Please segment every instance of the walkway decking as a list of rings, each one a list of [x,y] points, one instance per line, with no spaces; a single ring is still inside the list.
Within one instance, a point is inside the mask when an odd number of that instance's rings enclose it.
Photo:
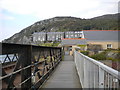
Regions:
[[[75,64],[73,60],[73,56],[65,55],[64,58],[63,62],[62,60],[61,62],[57,67],[53,73],[50,77],[44,84],[42,87],[43,88],[81,88],[80,81],[79,83],[79,78],[77,74],[76,67],[75,69]]]

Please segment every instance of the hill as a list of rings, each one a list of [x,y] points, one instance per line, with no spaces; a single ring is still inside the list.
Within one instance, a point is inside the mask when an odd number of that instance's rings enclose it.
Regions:
[[[22,30],[18,33],[15,34],[11,37],[3,41],[3,42],[8,43],[17,43],[24,44],[22,43],[26,44],[30,43],[30,39],[31,35],[35,32],[42,32],[40,31],[46,32],[50,32],[67,31],[71,31],[88,30],[118,30],[118,14],[107,14],[109,15],[105,15],[89,19],[85,19],[73,17],[56,17],[40,21],[37,22],[32,25],[29,26]]]

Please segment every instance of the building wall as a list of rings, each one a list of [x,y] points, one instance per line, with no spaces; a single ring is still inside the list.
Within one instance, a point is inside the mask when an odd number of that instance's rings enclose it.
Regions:
[[[62,32],[48,32],[47,35],[47,41],[61,41],[62,38],[64,38],[64,33]]]
[[[34,42],[39,41],[43,42],[41,41],[47,41],[45,40],[50,41],[61,41],[61,39],[66,38],[84,38],[83,32],[81,31],[70,31],[66,32],[46,32],[48,33],[44,32],[34,32],[36,33],[32,34],[33,40]]]
[[[39,33],[35,33],[31,36],[33,36],[33,42],[37,41],[41,41],[42,42],[46,40],[46,33],[45,32],[41,32]]]
[[[112,45],[112,49],[116,49],[120,48],[120,42],[114,41],[88,41],[87,44],[95,44],[102,45],[103,50],[104,49],[107,49],[107,44],[111,44]]]
[[[83,32],[81,31],[67,31],[69,32],[65,32],[65,38],[83,38]]]

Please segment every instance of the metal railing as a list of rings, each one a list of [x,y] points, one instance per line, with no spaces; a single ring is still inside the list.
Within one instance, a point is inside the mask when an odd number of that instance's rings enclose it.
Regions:
[[[76,51],[74,51],[74,58],[77,70],[80,80],[82,87],[83,88],[105,88],[103,89],[109,88],[110,90],[112,89],[114,90],[115,88],[115,90],[120,88],[120,72],[118,72],[118,71],[111,68],[98,61],[95,60],[87,56],[83,55],[83,54]]]
[[[60,47],[50,47],[38,46],[28,45],[14,44],[0,43],[0,49],[2,49],[2,52],[0,52],[0,56],[4,56],[4,58],[2,58],[2,60],[0,64],[0,66],[3,66],[0,69],[1,72],[2,70],[0,77],[0,81],[2,85],[1,89],[2,88],[9,89],[11,88],[11,90],[18,89],[18,88],[25,89],[35,89],[35,90],[39,88],[48,77],[54,69],[59,63],[62,59],[62,51]]]

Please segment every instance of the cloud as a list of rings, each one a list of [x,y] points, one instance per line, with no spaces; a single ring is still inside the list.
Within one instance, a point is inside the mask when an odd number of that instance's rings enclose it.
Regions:
[[[48,18],[56,16],[77,16],[77,18],[79,14],[81,16],[83,15],[88,18],[89,18],[89,14],[90,14],[90,18],[92,14],[93,16],[98,15],[97,13],[101,14],[108,13],[116,13],[117,4],[119,0],[11,0],[13,1],[9,0],[1,0],[1,8],[9,11],[10,12],[24,15],[25,14],[30,14],[39,18]],[[86,11],[88,12],[85,12]]]
[[[71,16],[85,18],[90,18],[103,15],[105,14],[116,13],[118,12],[118,2],[120,0],[0,0],[0,30],[2,30],[2,32],[0,32],[0,35],[2,38],[0,36],[0,41],[1,40],[6,38],[10,36],[16,32],[19,32],[20,30],[28,25],[29,25],[35,20],[42,19],[46,19],[51,18],[57,16]],[[2,12],[2,11],[6,11],[7,12]],[[119,8],[119,13],[120,11],[120,9]],[[1,35],[1,33],[2,33],[4,34]],[[119,6],[120,7],[120,4]],[[34,17],[34,20],[33,19]],[[21,20],[18,20],[19,19]]]
[[[5,15],[1,13],[0,14],[0,20],[14,20],[15,18],[11,16]]]

